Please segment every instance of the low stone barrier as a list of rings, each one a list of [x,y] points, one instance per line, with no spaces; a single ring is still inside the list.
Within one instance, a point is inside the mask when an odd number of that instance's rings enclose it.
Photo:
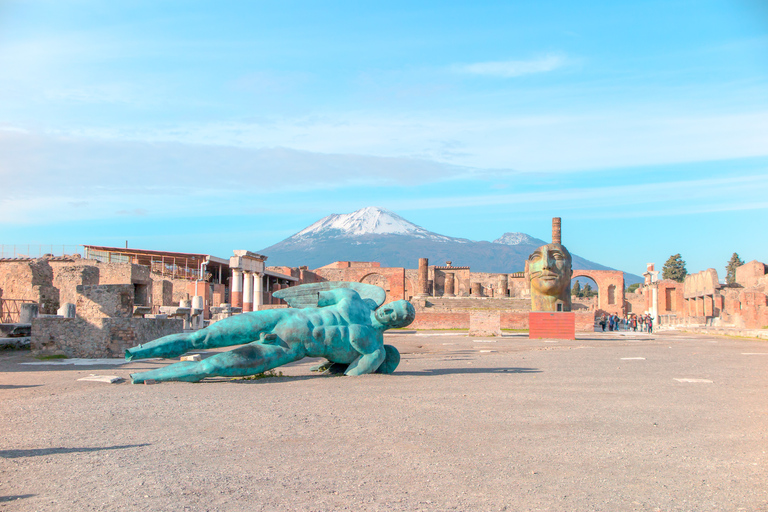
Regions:
[[[148,342],[166,335],[183,332],[183,321],[179,319],[115,318],[98,318],[87,321],[80,318],[37,317],[32,321],[31,348],[34,354],[45,355],[62,355],[79,358],[103,358],[124,357],[125,350],[136,345]]]

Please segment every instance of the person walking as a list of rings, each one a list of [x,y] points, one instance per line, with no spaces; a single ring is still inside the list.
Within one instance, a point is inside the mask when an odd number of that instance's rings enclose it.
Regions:
[[[599,323],[602,329],[602,332],[605,332],[606,322],[606,317],[604,313],[600,318]]]

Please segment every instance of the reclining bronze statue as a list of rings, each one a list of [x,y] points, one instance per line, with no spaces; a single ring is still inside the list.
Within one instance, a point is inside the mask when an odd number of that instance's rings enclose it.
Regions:
[[[352,376],[374,373],[392,373],[399,363],[400,357],[396,347],[383,344],[383,332],[387,329],[407,326],[415,319],[415,310],[409,302],[402,300],[382,305],[387,294],[380,287],[359,283],[328,282],[303,285],[274,292],[274,296],[285,300],[292,307],[249,312],[227,318],[195,332],[170,335],[126,350],[126,360],[150,358],[175,358],[189,351],[243,345],[233,350],[216,354],[199,361],[184,361],[146,372],[131,374],[132,383],[141,383],[146,380],[199,382],[205,378],[217,376],[238,377],[255,375],[306,357],[325,357],[329,362],[348,365],[344,374]],[[300,309],[294,306],[307,306]]]

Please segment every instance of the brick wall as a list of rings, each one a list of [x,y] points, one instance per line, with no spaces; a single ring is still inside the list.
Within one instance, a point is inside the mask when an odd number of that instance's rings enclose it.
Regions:
[[[107,318],[98,318],[87,321],[81,318],[43,318],[34,318],[32,323],[31,346],[34,354],[62,354],[68,357],[87,358],[123,358],[126,349],[168,335],[182,332],[183,324],[182,319]]]
[[[559,312],[555,313],[543,312],[531,312],[529,315],[529,337],[532,339],[575,339],[575,314],[571,312]]]
[[[404,299],[406,294],[406,281],[404,268],[382,268],[378,266],[353,266],[346,268],[329,268],[329,266],[316,269],[312,272],[323,280],[334,281],[361,282],[382,287],[387,293],[386,302]]]
[[[407,328],[418,329],[470,329],[470,311],[434,312],[418,310],[414,322]],[[529,312],[505,312],[499,312],[500,329],[529,329]],[[575,320],[575,328],[577,332],[594,332],[594,316],[592,312],[570,312]]]

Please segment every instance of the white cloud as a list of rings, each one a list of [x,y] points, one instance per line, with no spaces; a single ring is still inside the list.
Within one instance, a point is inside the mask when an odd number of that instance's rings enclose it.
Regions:
[[[460,73],[464,73],[508,78],[552,71],[565,65],[566,61],[564,57],[557,55],[548,55],[537,59],[521,61],[512,60],[508,61],[484,62],[453,66],[453,70]]]

